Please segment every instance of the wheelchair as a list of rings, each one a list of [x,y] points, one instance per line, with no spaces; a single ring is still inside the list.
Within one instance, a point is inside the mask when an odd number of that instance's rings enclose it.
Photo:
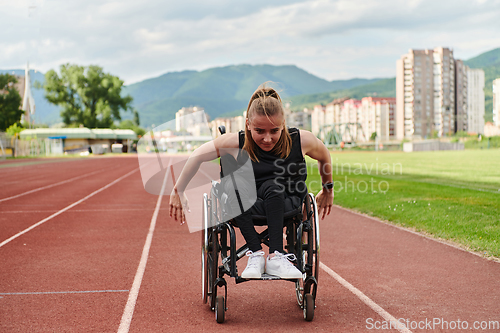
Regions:
[[[245,279],[240,276],[236,265],[237,261],[244,257],[249,248],[246,244],[236,248],[236,224],[233,219],[225,221],[227,196],[221,183],[213,180],[210,192],[203,195],[202,245],[201,257],[202,261],[202,293],[203,303],[208,303],[218,323],[224,323],[227,306],[227,283],[224,276],[235,278],[236,285],[247,281],[254,281],[257,279]],[[284,279],[264,273],[259,280],[286,280],[294,283],[295,287],[297,303],[303,311],[303,316],[306,321],[313,321],[318,281],[320,243],[318,214],[314,194],[306,192],[305,198],[290,197],[285,200],[284,228],[285,246],[286,251],[295,255],[296,259],[294,264],[303,274],[303,279]],[[254,225],[266,225],[266,216],[258,215],[252,215]],[[258,234],[262,244],[269,246],[269,239],[268,230],[266,229]],[[258,198],[255,205],[263,205],[263,201]],[[223,135],[225,131],[222,126],[219,130]]]

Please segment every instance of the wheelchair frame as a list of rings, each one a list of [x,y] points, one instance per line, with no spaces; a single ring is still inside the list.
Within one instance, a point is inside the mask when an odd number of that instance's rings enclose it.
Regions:
[[[224,323],[227,306],[227,283],[223,276],[227,275],[235,279],[236,284],[257,279],[245,279],[238,275],[236,262],[243,257],[248,250],[247,244],[236,249],[236,238],[235,229],[231,221],[222,221],[225,199],[222,186],[218,181],[212,181],[212,186],[209,196],[205,193],[203,197],[202,261],[202,293],[203,303],[209,303],[211,310],[215,312],[216,322]],[[284,220],[284,227],[286,231],[286,241],[285,250],[296,255],[296,266],[303,274],[303,279],[284,279],[294,283],[298,305],[303,309],[303,316],[306,321],[313,321],[318,282],[319,260],[319,226],[316,202],[313,194],[309,193],[305,197],[301,206],[296,209],[297,214]],[[266,229],[259,234],[262,243],[269,246],[268,230]],[[263,274],[260,280],[284,280],[279,277]],[[224,288],[224,293],[220,295],[219,288]]]

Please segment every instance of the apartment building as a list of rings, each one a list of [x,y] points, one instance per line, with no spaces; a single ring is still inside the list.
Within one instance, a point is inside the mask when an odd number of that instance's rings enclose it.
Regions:
[[[468,101],[467,97],[468,83],[468,77],[467,75],[468,67],[464,65],[463,60],[455,60],[455,83],[454,81],[455,89],[455,120],[454,127],[456,132],[462,131],[467,132],[469,127],[468,120]]]
[[[311,132],[316,136],[318,136],[320,132],[322,126],[325,125],[325,116],[326,106],[324,105],[315,105],[312,111],[311,118]]]
[[[311,122],[312,133],[318,136],[322,127],[335,124],[335,130],[343,136],[342,139],[348,142],[352,140],[361,141],[368,141],[374,131],[380,139],[385,140],[395,139],[396,127],[396,99],[385,97],[366,97],[361,100],[343,98],[337,99],[326,105],[316,105],[312,111]]]
[[[462,60],[454,59],[453,51],[447,48],[439,47],[432,50],[411,50],[397,61],[396,94],[396,135],[398,139],[408,138],[415,139],[430,137],[434,135],[440,136],[451,135],[459,131],[463,131],[480,133],[484,123],[484,93],[481,87],[481,71],[484,79],[484,72],[480,70],[472,70],[465,65]]]
[[[500,127],[500,78],[498,78],[493,81],[493,122],[494,126],[499,127]]]
[[[395,138],[395,120],[396,98],[374,97],[364,97],[361,101],[361,111],[359,120],[366,135],[369,139],[373,133],[376,132],[379,139],[382,140],[389,140]]]
[[[361,107],[362,103],[360,100],[352,99],[348,99],[344,101],[340,111],[340,123],[343,124],[353,124],[348,126],[344,125],[339,129],[342,134],[342,140],[346,142],[357,141],[367,141],[369,137],[366,132],[361,129],[357,125],[361,119]]]
[[[196,107],[182,107],[176,114],[176,131],[186,131],[190,133],[195,136],[203,136],[210,135],[208,126],[209,118],[207,114],[205,113],[203,108],[194,106]]]
[[[341,119],[341,115],[343,106],[345,101],[349,99],[347,96],[343,98],[336,99],[330,103],[327,104],[325,111],[325,122],[330,124],[334,123],[339,124],[342,122]]]
[[[305,108],[303,111],[299,111],[291,112],[287,114],[286,121],[287,126],[292,127],[294,127],[307,130],[311,130],[311,119],[312,113],[309,109]]]
[[[413,50],[411,49],[408,54],[403,55],[397,62],[396,91],[396,135],[397,139],[410,138],[416,137],[421,138],[431,135],[433,129],[434,117],[434,59],[432,50]]]
[[[226,118],[217,118],[210,122],[209,126],[211,130],[213,136],[216,137],[220,135],[218,128],[222,125],[226,128],[226,133],[236,133],[240,131],[245,129],[245,116],[236,116],[238,117]]]
[[[290,107],[290,103],[286,102],[284,106],[285,120],[287,127],[293,127],[302,129],[311,130],[311,120],[313,111],[309,110],[310,109],[305,108],[301,111],[292,111]]]
[[[484,119],[485,111],[485,96],[484,92],[485,82],[485,72],[481,69],[467,69],[467,131],[471,133],[484,134],[484,127],[485,123]]]
[[[436,130],[439,137],[445,135],[451,135],[456,132],[455,124],[456,122],[455,83],[455,61],[453,55],[453,51],[447,48],[440,47],[435,49],[433,53],[434,65],[434,129]]]

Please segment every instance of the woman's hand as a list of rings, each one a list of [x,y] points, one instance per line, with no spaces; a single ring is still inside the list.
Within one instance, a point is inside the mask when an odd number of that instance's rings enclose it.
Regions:
[[[316,201],[318,209],[318,215],[321,216],[321,219],[324,219],[325,216],[330,214],[333,203],[334,195],[333,187],[331,190],[327,190],[323,189],[316,195]]]
[[[187,198],[183,192],[179,193],[174,189],[171,194],[170,197],[169,211],[170,217],[174,217],[177,222],[178,220],[182,223],[186,222],[185,211],[190,212]]]

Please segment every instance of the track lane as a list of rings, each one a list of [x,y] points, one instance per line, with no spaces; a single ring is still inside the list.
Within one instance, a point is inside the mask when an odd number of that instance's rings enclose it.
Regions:
[[[8,268],[0,272],[0,292],[39,292],[127,290],[131,287],[129,282],[135,271],[143,240],[147,232],[147,227],[156,198],[143,191],[139,172],[137,172],[89,199],[75,211],[70,210],[56,217],[52,221],[41,226],[22,236],[22,242],[13,242],[0,250],[0,265]],[[127,296],[127,292],[95,292],[89,293],[12,295],[4,296],[0,300],[0,318],[10,318],[8,322],[0,321],[0,331],[29,331],[36,327],[36,332],[71,331],[88,331],[111,332],[116,331]]]
[[[69,180],[69,179],[90,174],[87,169],[91,168],[95,171],[100,171],[109,170],[120,164],[123,160],[115,158],[105,157],[91,157],[85,158],[51,160],[48,162],[38,160],[32,161],[30,165],[29,162],[24,162],[20,167],[2,167],[3,163],[0,163],[0,183],[2,187],[0,194],[0,201],[5,198],[21,194],[28,191],[47,186],[52,186],[57,182]]]
[[[228,304],[229,310],[226,314],[226,322],[222,325],[216,324],[213,312],[201,300],[201,232],[190,233],[186,225],[181,225],[169,217],[167,211],[163,210],[160,214],[150,252],[148,263],[129,332],[148,332],[159,331],[180,332],[188,330],[215,330],[223,332],[246,331],[250,332],[273,331],[282,331],[301,332],[313,328],[322,331],[342,330],[355,331],[366,331],[364,319],[379,315],[324,272],[320,272],[320,286],[314,323],[304,322],[302,312],[297,304],[294,284],[286,281],[253,281],[236,285],[233,279],[225,276],[228,286]],[[190,199],[190,207],[197,210],[201,205],[201,195],[199,195],[200,206],[192,203],[196,200]],[[243,259],[238,263],[239,271],[243,270],[247,261]],[[237,232],[240,246],[244,241]],[[169,197],[164,197],[164,204],[168,203]],[[206,186],[204,190],[208,191],[210,187]]]
[[[28,195],[0,203],[0,243],[48,217],[49,216],[80,200],[86,196],[134,169],[134,163],[132,158],[130,165],[117,166],[116,169],[108,169],[98,173],[88,178],[81,178],[72,182],[63,184],[59,186],[32,193]],[[101,164],[97,167],[101,170]]]
[[[488,320],[499,320],[500,308],[500,264],[479,257],[467,252],[352,212],[335,206],[333,213],[336,218],[330,223],[321,223],[322,251],[331,255],[323,255],[321,261],[330,267],[395,317],[418,321],[433,320],[433,318],[441,318],[448,321],[465,320],[469,322]]]
[[[321,261],[338,273],[395,317],[416,320],[441,316],[445,319],[477,320],[500,319],[491,316],[499,313],[498,264],[336,207],[329,218],[321,223]],[[366,331],[366,319],[384,320],[357,297],[320,270],[317,306],[314,322],[303,322],[301,311],[296,304],[293,284],[283,281],[251,282],[235,285],[233,279],[228,279],[228,303],[227,322],[221,326],[215,323],[214,314],[201,301],[200,233],[189,233],[186,225],[181,226],[168,217],[168,197],[164,197],[148,261],[131,326],[131,332],[180,331],[305,331],[313,328],[320,331],[358,332]],[[55,285],[61,290],[129,290],[137,268],[157,196],[146,194],[137,173],[95,197],[65,213],[66,219],[59,218],[25,235],[26,246],[19,242],[6,257],[0,248],[0,265],[9,269],[0,271],[0,288],[11,292],[54,291]],[[41,332],[54,330],[116,332],[128,297],[125,293],[112,293],[3,296],[0,300],[0,317],[10,321],[0,321],[0,331],[28,331],[35,326]],[[246,265],[243,259],[239,264],[241,270]],[[66,221],[70,216],[72,223]]]
[[[500,265],[472,254],[348,211],[336,207],[330,217],[321,223],[321,261],[338,273],[396,319],[403,318],[415,323],[438,318],[448,321],[465,320],[471,324],[475,321],[499,320],[499,289]],[[321,270],[319,281],[318,302],[314,321],[308,324],[302,320],[300,311],[296,305],[293,286],[281,281],[251,282],[235,285],[234,280],[226,277],[228,284],[228,304],[227,321],[222,325],[215,324],[213,313],[201,301],[200,274],[192,274],[200,271],[200,236],[189,233],[175,222],[167,218],[165,223],[158,226],[150,261],[144,280],[130,332],[146,332],[164,329],[175,332],[198,329],[202,324],[206,330],[229,331],[302,331],[312,328],[324,331],[358,332],[367,331],[369,320],[382,322],[386,320],[365,304],[359,298]],[[244,262],[239,264],[240,270],[244,268]]]
[[[294,284],[287,281],[251,281],[236,285],[234,279],[226,277],[228,284],[228,310],[226,314],[226,322],[221,325],[216,323],[214,315],[207,304],[202,304],[201,295],[201,232],[189,233],[185,225],[180,225],[167,217],[167,212],[163,210],[163,217],[157,227],[150,254],[148,265],[132,322],[130,332],[184,332],[188,331],[247,332],[303,332],[311,329],[328,332],[334,331],[345,332],[365,331],[364,322],[365,317],[377,315],[362,302],[324,273],[320,271],[320,283],[314,322],[308,323],[303,320],[302,312],[296,301]],[[246,265],[246,260],[242,259],[238,264],[240,273]],[[244,242],[239,235],[238,244]]]
[[[0,247],[6,246],[9,242],[13,241],[19,237],[39,226],[47,222],[74,207],[84,202],[88,199],[112,186],[123,179],[129,176],[137,171],[137,168],[120,177],[108,184],[91,193],[83,198],[67,206],[55,213],[25,229],[16,234],[11,237],[0,243]]]
[[[101,171],[102,170],[98,170],[86,174],[74,177],[54,183],[29,190],[28,190],[24,192],[0,199],[0,203],[3,202],[21,197],[26,195],[44,190],[53,187],[57,186],[77,180],[82,178],[91,176]]]

